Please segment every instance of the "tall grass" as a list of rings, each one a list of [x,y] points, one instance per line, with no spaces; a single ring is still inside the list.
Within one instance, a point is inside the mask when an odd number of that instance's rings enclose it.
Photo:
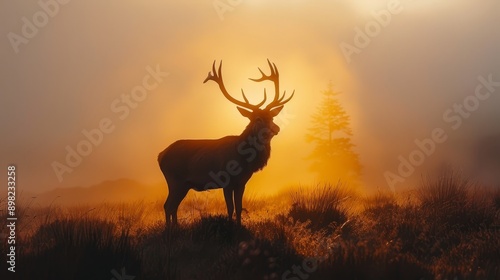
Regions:
[[[452,211],[457,210],[458,206],[465,204],[467,200],[468,192],[472,186],[471,182],[466,178],[463,177],[455,171],[447,170],[435,177],[424,177],[421,185],[417,190],[417,194],[423,207],[429,207],[438,210],[438,209]]]
[[[113,279],[113,269],[120,274],[122,268],[136,279],[282,279],[285,272],[301,267],[303,273],[304,260],[317,260],[317,267],[304,275],[312,279],[500,279],[500,234],[495,226],[500,224],[499,210],[495,203],[495,196],[454,173],[447,173],[439,176],[426,178],[416,191],[417,201],[401,199],[395,194],[381,193],[361,200],[342,184],[321,184],[299,188],[279,198],[279,206],[273,205],[271,200],[249,199],[243,227],[227,220],[221,198],[217,198],[214,208],[201,197],[191,200],[178,215],[188,218],[178,227],[165,230],[162,203],[150,204],[138,203],[71,208],[31,209],[29,223],[29,231],[21,234],[18,259],[20,279]],[[307,279],[296,273],[284,279]]]
[[[462,230],[469,230],[490,227],[495,218],[495,209],[493,205],[494,201],[483,194],[488,192],[473,183],[469,179],[465,178],[455,171],[447,170],[435,177],[428,177],[424,179],[421,185],[417,190],[418,197],[420,201],[422,209],[425,209],[429,222],[436,226],[444,225]]]
[[[57,220],[49,224],[41,226],[32,237],[29,246],[20,251],[19,262],[23,264],[17,273],[25,279],[109,279],[113,269],[119,272],[122,267],[127,267],[129,272],[136,273],[140,270],[140,262],[138,253],[127,230],[118,231],[114,223],[92,219],[85,218],[77,220],[72,219]]]
[[[320,184],[313,188],[300,188],[292,193],[292,205],[290,210],[287,215],[297,221],[304,222],[309,221],[311,229],[318,230],[330,227],[335,227],[344,224],[348,219],[348,207],[346,201],[354,194],[346,188],[347,187],[339,182],[335,185],[327,183],[322,185]]]

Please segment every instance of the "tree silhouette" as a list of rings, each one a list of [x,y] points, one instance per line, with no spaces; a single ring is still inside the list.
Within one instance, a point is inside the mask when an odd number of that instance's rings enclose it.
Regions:
[[[327,90],[323,91],[323,99],[317,110],[312,116],[312,125],[306,137],[308,142],[315,144],[314,149],[308,158],[314,162],[311,165],[311,169],[318,174],[321,180],[335,181],[340,180],[355,183],[360,176],[362,167],[359,161],[359,156],[353,150],[354,145],[351,140],[352,134],[350,126],[350,118],[337,98],[338,92],[334,92],[332,83],[330,82]]]

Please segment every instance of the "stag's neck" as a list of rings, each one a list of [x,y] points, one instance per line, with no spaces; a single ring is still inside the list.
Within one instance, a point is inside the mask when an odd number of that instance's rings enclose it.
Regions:
[[[251,171],[254,172],[258,171],[262,169],[266,166],[268,161],[270,157],[271,149],[270,141],[260,142],[258,132],[254,132],[252,126],[249,124],[239,137],[239,143],[238,141],[239,148],[238,152],[243,151],[243,153],[240,153]]]
[[[254,134],[253,130],[250,123],[240,135],[239,134],[239,139],[242,141],[248,140],[248,138],[254,136],[255,133]],[[259,136],[257,135],[256,135],[255,136]]]

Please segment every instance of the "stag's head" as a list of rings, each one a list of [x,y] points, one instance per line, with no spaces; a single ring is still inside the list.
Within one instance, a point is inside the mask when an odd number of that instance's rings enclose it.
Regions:
[[[267,60],[271,71],[269,75],[264,74],[262,70],[258,68],[263,77],[256,79],[249,79],[256,82],[271,81],[274,83],[275,91],[274,98],[268,105],[263,108],[260,107],[266,102],[267,98],[266,90],[264,88],[264,97],[262,101],[257,104],[251,104],[248,100],[242,88],[241,91],[244,102],[234,98],[228,93],[224,85],[221,72],[222,66],[222,60],[218,68],[216,71],[214,60],[212,68],[204,82],[211,80],[216,82],[224,96],[226,98],[231,102],[237,105],[237,108],[241,115],[248,118],[250,122],[249,126],[254,134],[259,134],[260,138],[264,138],[266,141],[270,141],[272,137],[278,134],[280,130],[279,126],[275,124],[273,120],[280,112],[285,104],[291,100],[294,94],[294,92],[285,100],[286,92],[284,92],[280,97],[279,84],[279,73],[275,64]]]

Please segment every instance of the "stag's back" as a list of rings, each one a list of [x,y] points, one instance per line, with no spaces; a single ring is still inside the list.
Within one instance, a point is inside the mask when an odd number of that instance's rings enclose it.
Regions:
[[[207,140],[182,140],[176,141],[159,154],[158,158],[158,162],[163,173],[167,176],[172,176],[179,180],[184,180],[192,182],[196,181],[200,183],[210,180],[209,175],[210,172],[216,172],[224,169],[228,161],[233,160],[238,160],[240,156],[237,152],[238,136],[227,136],[219,139]]]

